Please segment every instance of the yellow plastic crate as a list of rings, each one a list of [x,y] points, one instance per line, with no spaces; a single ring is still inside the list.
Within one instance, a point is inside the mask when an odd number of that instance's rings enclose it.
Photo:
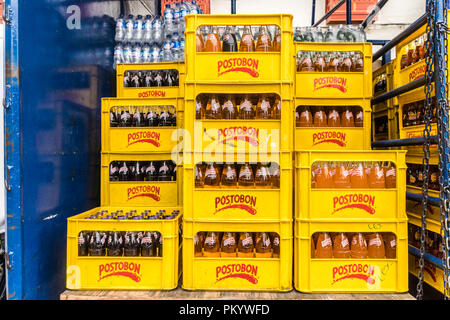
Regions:
[[[399,96],[399,107],[398,111],[399,123],[399,129],[400,139],[423,137],[424,124],[413,126],[403,127],[403,106],[410,103],[423,100],[426,98],[423,86],[408,93]],[[408,152],[408,156],[413,155],[423,155],[423,148],[420,144],[419,146],[409,146],[405,148]],[[438,156],[438,149],[437,145],[430,145],[430,151],[432,156]],[[431,123],[431,127],[430,136],[437,135],[437,123]],[[435,96],[435,92],[433,89],[432,96],[433,97]]]
[[[104,206],[145,206],[176,206],[182,204],[183,169],[180,155],[176,154],[136,154],[102,153],[101,158],[101,205]],[[177,165],[177,181],[121,181],[111,182],[109,178],[110,176],[110,170],[109,166],[112,161],[161,161],[164,160],[173,160]]]
[[[293,85],[280,83],[274,84],[245,85],[239,84],[220,85],[210,84],[201,84],[195,83],[186,83],[185,112],[184,117],[185,121],[184,126],[189,137],[184,137],[184,149],[188,152],[245,153],[267,153],[291,150],[293,145],[292,115],[293,101],[292,97],[293,91]],[[196,97],[201,94],[275,94],[279,96],[281,101],[281,120],[242,120],[238,119],[228,120],[196,120],[195,111]]]
[[[179,129],[183,127],[184,119],[184,100],[180,98],[156,99],[132,99],[102,98],[102,152],[127,153],[145,153],[149,152],[156,153],[161,153],[182,152],[182,141],[179,135]],[[110,127],[110,111],[112,107],[119,107],[121,106],[172,106],[176,108],[177,112],[177,126],[171,127]]]
[[[376,97],[382,94],[393,90],[394,86],[393,82],[394,72],[393,68],[394,64],[394,61],[392,61],[383,65],[379,68],[373,72],[373,96]],[[398,96],[388,100],[382,103],[377,104],[372,107],[374,112],[377,112],[385,110],[393,106],[394,105],[398,105]],[[385,74],[387,84],[386,85],[386,91],[375,93],[375,83],[376,85],[375,79],[379,76]]]
[[[177,287],[181,272],[179,265],[181,249],[179,238],[179,229],[182,219],[181,214],[172,220],[88,220],[84,218],[98,211],[105,210],[145,210],[145,208],[131,207],[98,207],[67,219],[67,254],[66,285],[67,289],[76,290],[170,290]],[[125,257],[101,256],[97,257],[89,256],[78,256],[78,236],[81,231],[153,231],[160,232],[163,238],[163,257]],[[177,209],[181,211],[181,207],[158,207],[158,209],[164,209],[168,212]]]
[[[421,156],[415,156],[407,155],[406,159],[406,163],[422,165],[423,164],[422,160],[423,160]],[[422,188],[420,187],[408,185],[406,187],[406,191],[409,192],[418,194],[422,194]],[[428,195],[432,197],[440,198],[440,191],[436,190],[428,189]],[[429,165],[437,166],[439,164],[439,160],[438,157],[431,157],[429,160]]]
[[[338,51],[343,52],[362,52],[364,63],[364,72],[342,72],[338,73],[330,72],[298,72],[294,65],[295,75],[295,84],[296,88],[295,97],[300,98],[331,99],[340,99],[371,98],[373,93],[372,82],[372,43],[319,43],[295,42],[295,57],[299,51],[330,52],[334,52]]]
[[[165,98],[184,98],[184,92],[185,70],[185,64],[181,62],[164,62],[160,63],[150,63],[136,64],[132,63],[128,64],[117,64],[117,98],[128,98],[137,99],[146,98],[150,99],[154,98],[158,99]],[[127,71],[149,71],[152,70],[177,70],[179,74],[179,87],[142,87],[138,88],[134,87],[124,87],[124,77]]]
[[[200,222],[184,219],[183,224],[183,290],[210,290],[233,291],[292,291],[292,222],[271,223],[250,221],[230,222],[224,220],[215,222]],[[229,232],[276,232],[280,237],[280,258],[254,258],[232,257],[194,257],[194,237],[196,233],[206,231]],[[241,271],[243,265],[246,271]]]
[[[406,219],[386,221],[380,220],[376,224],[362,219],[358,221],[326,222],[312,222],[308,220],[296,220],[295,224],[294,273],[294,285],[297,291],[309,293],[331,292],[342,293],[369,293],[408,292],[408,246],[407,223]],[[396,259],[323,259],[311,258],[311,236],[317,232],[391,232],[396,235],[397,249]]]
[[[186,81],[203,81],[207,83],[250,83],[282,81],[293,82],[293,76],[291,71],[293,67],[293,28],[292,24],[293,16],[285,14],[278,14],[252,15],[245,14],[241,15],[187,15],[185,36],[186,48],[193,48],[185,51],[186,73]],[[199,26],[220,26],[237,25],[241,26],[246,25],[254,26],[267,25],[279,26],[281,32],[281,52],[196,52],[196,33]]]
[[[384,221],[395,221],[399,219],[406,219],[405,207],[406,174],[405,151],[342,151],[338,153],[330,151],[304,151],[295,153],[296,182],[295,195],[295,217],[301,219],[308,219],[312,221],[332,222],[357,221],[363,219],[369,223]],[[339,189],[311,188],[311,165],[317,161],[389,161],[395,164],[397,177],[396,188],[388,189]]]
[[[426,261],[425,260],[424,267],[424,271],[423,275],[424,277],[424,281],[431,286],[442,293],[444,293],[443,270],[437,267]],[[409,261],[409,273],[417,277],[420,269],[419,262],[419,258],[411,254],[408,255]],[[427,219],[427,229],[436,233],[440,234],[440,222],[439,224],[432,220]],[[409,223],[413,224],[421,228],[421,218],[409,215]]]
[[[183,201],[184,205],[184,217],[196,221],[207,221],[211,222],[224,221],[238,223],[244,219],[245,221],[266,222],[292,221],[292,198],[293,192],[292,177],[292,153],[287,152],[283,153],[270,155],[270,160],[279,164],[280,168],[280,189],[234,188],[195,188],[195,163],[206,162],[211,159],[203,154],[187,155],[196,160],[190,164],[185,163],[183,171],[184,177],[183,193],[184,197]],[[243,155],[237,155],[233,158],[229,157],[226,161],[233,162],[242,162]],[[246,162],[255,163],[262,159],[250,158],[247,157]],[[224,162],[223,159],[215,162]]]
[[[334,127],[336,128],[326,127],[319,128],[315,127],[297,127],[294,120],[295,135],[294,139],[295,147],[295,151],[308,150],[371,150],[371,144],[370,134],[371,130],[371,114],[370,99],[323,99],[319,100],[315,99],[301,99],[295,98],[295,109],[299,106],[358,106],[362,108],[364,114],[363,127]]]

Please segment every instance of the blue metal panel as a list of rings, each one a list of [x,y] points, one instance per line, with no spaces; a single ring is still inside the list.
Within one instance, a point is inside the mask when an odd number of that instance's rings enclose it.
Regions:
[[[7,194],[7,247],[12,267],[8,272],[8,299],[57,299],[65,287],[66,247],[66,218],[93,207],[99,205],[100,97],[114,95],[113,71],[109,66],[113,43],[113,26],[109,19],[89,19],[85,4],[96,1],[76,0],[67,1],[33,0],[7,0],[6,5],[11,5],[12,19],[6,30],[6,83],[10,86],[5,95],[11,97],[11,106],[5,110],[5,177],[10,188]],[[67,13],[67,8],[72,5],[78,5],[81,11],[81,29],[68,29],[67,20],[73,12]]]

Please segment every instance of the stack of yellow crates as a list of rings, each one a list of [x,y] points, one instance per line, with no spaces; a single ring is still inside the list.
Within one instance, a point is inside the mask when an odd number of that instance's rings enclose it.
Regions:
[[[103,98],[101,109],[101,139],[102,143],[101,166],[101,207],[93,209],[68,219],[67,250],[67,281],[66,285],[68,289],[103,289],[154,290],[168,290],[176,288],[181,274],[181,239],[182,201],[182,129],[184,110],[184,88],[185,68],[184,63],[168,63],[140,64],[117,64],[117,98]],[[103,234],[113,231],[143,233],[148,231],[160,233],[151,240],[163,243],[152,256],[110,256],[107,245],[102,256],[79,255],[78,247],[79,241],[85,241],[81,236],[93,231],[99,231]],[[157,171],[160,162],[165,160],[168,167],[171,160],[175,163],[170,180],[151,177],[147,179],[146,172],[141,171],[138,179],[129,178],[125,181],[110,177],[127,168],[130,173],[135,163],[140,162],[140,168],[135,167],[134,171],[141,170],[152,162]],[[141,126],[134,125],[133,114],[138,112],[146,117],[148,113],[176,115],[176,125],[171,118],[171,125],[153,126],[141,118]],[[172,73],[179,83],[172,86],[152,86],[153,83],[143,81],[144,76],[161,77],[163,71]],[[124,213],[130,212],[130,216],[108,216],[119,209]],[[166,210],[162,218],[156,219],[149,218],[161,210]],[[126,125],[114,116],[123,117],[131,117]],[[181,213],[174,218],[169,216],[176,209]],[[89,218],[99,212],[96,219]],[[140,214],[147,210],[145,216]]]
[[[396,46],[397,57],[394,62],[394,88],[400,87],[425,76],[426,68],[425,56],[426,52],[425,44],[426,38],[426,24]],[[426,97],[424,86],[398,96],[399,108],[399,134],[401,139],[409,138],[422,137],[424,129],[424,105]],[[406,158],[407,169],[407,192],[422,194],[423,176],[423,146],[408,146]],[[441,240],[440,231],[441,226],[440,217],[440,208],[429,204],[427,210],[426,252],[440,259],[443,255],[440,251]],[[409,237],[410,245],[420,249],[420,230],[422,222],[422,213],[423,207],[421,203],[406,199],[406,208],[409,221]],[[429,196],[439,198],[439,159],[437,145],[430,145],[431,155],[429,161],[430,167],[428,179],[429,183]],[[443,276],[443,271],[425,260],[424,281],[439,291],[444,293]],[[435,83],[433,83],[432,100],[432,120],[430,136],[437,135],[435,88]],[[419,258],[409,254],[409,272],[417,277],[419,270]]]
[[[186,59],[184,155],[183,288],[189,290],[209,290],[288,291],[292,289],[292,154],[293,132],[292,105],[293,101],[292,48],[292,15],[198,15],[186,17]],[[249,25],[254,30],[261,26],[280,30],[281,42],[281,51],[257,52],[196,52],[197,33],[202,33],[203,26],[213,26],[218,28]],[[270,187],[260,188],[254,184],[248,187],[216,185],[201,185],[201,175],[205,174],[204,165],[235,163],[239,176],[239,165],[246,163],[253,166],[261,162],[269,162],[272,176],[279,176],[279,186],[275,181]],[[246,94],[255,107],[259,97],[266,96],[271,102],[271,107],[280,107],[281,117],[262,120],[246,119],[208,119],[201,116],[201,110],[212,96],[221,103],[229,95],[239,109],[241,100]],[[219,247],[206,252],[201,241],[209,242],[200,235],[214,231],[216,237],[223,232],[244,233],[266,233],[271,247],[268,252],[260,254],[254,250],[246,253],[238,248],[231,252],[223,252],[219,237]],[[238,244],[239,239],[229,240]]]
[[[371,140],[372,54],[371,43],[295,43],[295,55],[303,62],[302,58],[311,54],[318,57],[341,52],[345,56],[360,52],[364,65],[361,72],[319,72],[310,68],[295,68],[295,101],[296,115],[295,138],[295,237],[294,260],[294,285],[297,290],[303,292],[408,292],[407,255],[407,230],[404,199],[405,191],[405,151],[371,151]],[[376,164],[388,163],[395,171],[394,186],[369,188],[365,182],[360,188],[347,178],[356,170],[365,170]],[[330,120],[338,114],[342,117],[351,111],[356,121],[358,112],[363,125],[347,127],[340,121],[334,123],[306,122],[304,116],[310,112],[310,118],[321,109]],[[381,250],[379,254],[368,255],[363,249],[358,253],[352,239],[361,239],[361,247],[375,245]],[[334,180],[319,181],[319,173],[323,178],[327,165]],[[338,170],[342,177],[341,186],[336,179]],[[385,176],[387,170],[382,169],[381,174]]]

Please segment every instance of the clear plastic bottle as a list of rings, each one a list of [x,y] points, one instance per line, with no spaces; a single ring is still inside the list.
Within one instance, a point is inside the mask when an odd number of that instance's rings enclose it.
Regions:
[[[116,43],[117,42],[121,42],[124,40],[125,36],[125,27],[124,16],[122,13],[116,21],[115,38]]]
[[[144,30],[143,25],[144,22],[142,18],[143,18],[142,15],[138,15],[134,23],[133,38],[133,42],[137,43],[141,43],[143,39]]]
[[[168,36],[164,42],[162,48],[161,54],[162,60],[161,62],[170,62],[174,61],[174,57],[172,53],[171,46],[171,36]]]
[[[134,21],[133,16],[134,15],[130,14],[125,21],[125,30],[124,41],[128,42],[132,42],[133,41],[134,29]]]
[[[143,25],[143,35],[142,42],[150,44],[153,40],[152,29],[152,16],[150,15],[146,15]]]

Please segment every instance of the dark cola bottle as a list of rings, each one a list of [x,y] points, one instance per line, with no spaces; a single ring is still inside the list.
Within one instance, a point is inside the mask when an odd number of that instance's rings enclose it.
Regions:
[[[159,116],[159,126],[171,126],[171,116],[169,112],[168,113],[168,108],[165,106],[164,106],[160,115]]]
[[[163,255],[163,242],[162,235],[158,232],[154,232],[154,237],[157,250],[157,255],[158,257],[162,257]]]
[[[119,179],[119,181],[129,181],[130,179],[130,171],[129,167],[128,167],[126,162],[124,161],[119,169],[119,175],[118,173]]]
[[[163,71],[163,80],[164,86],[172,87],[173,85],[173,79],[170,73],[170,70],[166,70],[168,71]]]
[[[158,181],[170,181],[172,180],[172,176],[171,171],[168,165],[168,161],[162,161],[162,163],[158,171]]]
[[[110,111],[110,127],[118,127],[119,125],[119,116],[117,110],[118,108],[116,107],[112,107]]]
[[[163,85],[163,72],[161,71],[154,71],[153,82],[153,87],[162,87]]]
[[[173,163],[174,165],[173,164],[172,175],[172,181],[176,181],[177,179],[176,180],[177,176],[177,167],[175,163]]]
[[[227,26],[225,32],[223,36],[223,46],[222,51],[227,52],[237,52],[238,50],[237,41],[236,36],[234,30],[231,26]]]
[[[152,85],[153,80],[152,75],[152,73],[150,72],[146,72],[144,78],[144,86],[147,87],[151,87]]]
[[[88,254],[89,235],[89,233],[85,231],[81,231],[79,234],[78,239],[78,256],[87,256]]]
[[[135,127],[145,127],[146,125],[145,117],[143,112],[142,111],[142,107],[136,107],[134,111],[133,117],[132,119],[134,128]]]
[[[106,232],[94,231],[93,232],[90,238],[89,247],[89,255],[92,256],[105,256],[106,254]]]
[[[175,109],[173,109],[173,113],[170,113],[169,111],[170,117],[170,122],[171,126],[176,127],[177,125],[177,113]]]
[[[125,73],[124,80],[124,85],[125,89],[127,87],[131,87],[131,73],[132,72],[128,71]]]
[[[173,83],[173,86],[179,86],[179,74],[177,70],[170,70],[169,74],[171,75]]]
[[[141,71],[139,71],[138,74],[139,87],[145,87],[145,74]]]
[[[140,87],[140,81],[139,74],[137,73],[133,73],[131,79],[130,87]]]
[[[124,256],[139,256],[139,245],[137,237],[137,233],[134,231],[128,231],[125,233],[124,240]]]
[[[159,116],[158,112],[156,112],[157,107],[150,107],[150,108],[146,116],[147,124],[150,127],[155,127],[159,125]]]
[[[144,173],[143,168],[141,164],[141,162],[137,161],[130,174],[130,180],[133,181],[144,181]]]
[[[119,167],[117,162],[113,161],[110,164],[110,181],[119,181]]]
[[[145,181],[158,181],[158,171],[153,161],[152,160],[146,168],[145,173]]]
[[[113,231],[109,233],[107,243],[107,255],[110,256],[122,256],[123,254],[123,242],[122,235],[117,231]]]
[[[120,115],[119,124],[120,127],[131,127],[132,125],[132,118],[130,110],[130,108],[123,108]]]
[[[152,257],[156,256],[156,244],[151,232],[150,231],[146,231],[143,235],[140,246],[141,248],[141,256],[148,257]]]

